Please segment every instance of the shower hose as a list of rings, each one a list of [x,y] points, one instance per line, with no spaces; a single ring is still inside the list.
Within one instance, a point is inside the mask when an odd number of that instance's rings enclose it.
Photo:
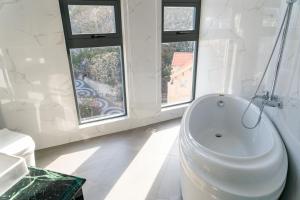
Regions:
[[[287,20],[288,14],[291,10],[293,5],[292,3],[288,3],[288,5],[285,11],[284,17],[280,26],[280,28],[275,40],[272,51],[266,66],[260,81],[254,95],[249,102],[245,110],[242,115],[241,122],[244,128],[249,129],[253,129],[257,127],[261,121],[264,108],[265,108],[265,104],[268,99],[263,97],[267,97],[268,95],[262,97],[263,101],[262,102],[259,106],[259,114],[258,118],[256,122],[253,126],[247,125],[245,121],[245,117],[251,106],[254,103],[255,99],[259,97],[258,94],[260,88],[262,84],[268,70],[273,57],[280,38],[282,32],[284,28],[284,26]],[[283,36],[282,39],[283,41]]]

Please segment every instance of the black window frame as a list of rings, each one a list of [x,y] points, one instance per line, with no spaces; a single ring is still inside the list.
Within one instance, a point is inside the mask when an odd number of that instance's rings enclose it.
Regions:
[[[59,2],[63,27],[65,37],[65,41],[69,63],[69,65],[72,81],[73,90],[75,101],[78,120],[79,125],[81,125],[94,122],[123,117],[128,115],[127,107],[126,88],[125,66],[124,63],[124,53],[122,32],[121,9],[121,4],[120,0],[59,0]],[[89,48],[104,47],[114,46],[120,47],[121,53],[121,69],[123,85],[124,108],[125,114],[111,117],[95,117],[95,119],[86,120],[82,122],[80,115],[79,107],[77,97],[76,88],[75,84],[71,58],[70,49],[79,48]],[[116,32],[112,33],[98,34],[99,33],[91,34],[72,34],[71,24],[69,14],[68,5],[85,5],[114,6],[115,22],[115,28]]]
[[[164,105],[162,104],[161,108],[167,108],[180,105],[188,104],[194,101],[195,100],[196,86],[198,58],[199,35],[200,33],[200,26],[201,4],[201,0],[162,0],[162,44],[164,43],[181,42],[187,42],[185,41],[195,42],[194,63],[193,70],[192,91],[192,98],[190,101],[171,104]],[[195,17],[195,25],[194,30],[180,31],[164,31],[164,8],[167,7],[194,7],[196,12]]]

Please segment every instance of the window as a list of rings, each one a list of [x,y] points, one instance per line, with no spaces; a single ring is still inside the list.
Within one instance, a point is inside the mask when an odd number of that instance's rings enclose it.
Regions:
[[[162,97],[162,107],[172,106],[185,103],[188,103],[194,100],[195,92],[195,83],[197,56],[199,36],[200,5],[200,0],[163,0],[162,39],[162,83],[161,87]]]
[[[68,5],[72,34],[76,35],[77,34],[97,34],[116,33],[115,20],[114,6],[109,6],[99,5],[101,6],[93,5]]]
[[[122,39],[120,9],[120,4],[119,0],[93,0],[89,1],[83,0],[60,0],[60,4],[68,54],[69,58],[76,103],[76,105],[80,124],[95,121],[118,117],[126,115],[126,102],[124,73],[123,56]]]

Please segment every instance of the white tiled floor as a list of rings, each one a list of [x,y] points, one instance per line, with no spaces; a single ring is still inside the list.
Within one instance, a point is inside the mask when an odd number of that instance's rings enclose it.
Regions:
[[[83,189],[85,200],[145,200],[181,200],[179,173],[178,146],[178,137],[180,120],[173,120],[124,132],[100,137],[70,144],[38,151],[36,152],[37,166],[60,172],[83,177],[87,179]]]

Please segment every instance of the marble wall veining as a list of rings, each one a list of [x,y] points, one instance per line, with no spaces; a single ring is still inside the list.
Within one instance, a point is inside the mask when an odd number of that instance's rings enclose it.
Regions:
[[[270,53],[273,40],[280,18],[280,10],[282,5],[281,0],[243,0],[245,1],[233,0],[222,1],[216,0],[203,1],[202,8],[200,42],[199,53],[198,86],[197,90],[198,96],[208,93],[214,92],[231,93],[247,97],[252,94],[254,89],[262,74],[265,64]]]
[[[5,127],[32,135],[39,148],[43,148],[124,130],[168,119],[180,117],[187,106],[160,111],[160,66],[161,20],[161,0],[122,0],[123,35],[125,50],[125,60],[128,109],[129,117],[91,124],[84,126],[78,126],[73,92],[58,2],[50,0],[43,1],[35,0],[8,0],[0,2],[0,128]],[[275,35],[285,7],[285,0],[202,0],[198,67],[196,95],[201,96],[208,93],[230,93],[246,97],[251,96],[261,76],[271,50]],[[287,122],[291,130],[300,141],[299,130],[299,123],[290,113],[296,114],[300,112],[300,89],[299,80],[300,76],[299,57],[300,44],[299,39],[299,26],[300,0],[294,8],[287,49],[284,59],[279,82],[278,94],[284,97],[287,106],[280,112]],[[272,73],[268,73],[263,89],[268,88],[272,79]]]
[[[143,0],[132,0],[122,1],[122,9],[124,46],[128,109],[128,117],[89,124],[82,126],[78,125],[77,116],[65,43],[58,0],[6,0],[0,2],[0,128],[7,128],[25,133],[33,137],[39,149],[71,142],[129,129],[161,121],[180,117],[183,113],[186,106],[161,111],[160,98],[160,44],[161,2],[157,0],[153,1]],[[147,27],[143,26],[147,21]]]
[[[202,10],[200,39],[197,87],[197,95],[200,96],[210,93],[229,93],[234,94],[248,98],[252,96],[260,80],[271,52],[274,41],[286,7],[286,0],[244,0],[246,1],[232,0],[223,1],[215,0],[209,1],[203,1]],[[276,94],[280,96],[284,99],[284,109],[278,111],[290,117],[286,122],[294,124],[289,126],[296,132],[300,133],[299,124],[294,123],[293,117],[300,112],[299,108],[300,66],[300,0],[294,6],[285,50],[276,91]],[[274,58],[261,89],[261,91],[269,90],[274,76],[275,63],[278,58]],[[278,55],[278,48],[274,55]]]
[[[298,200],[300,196],[300,189],[299,191],[300,183],[300,157],[299,153],[300,145],[300,74],[300,7],[300,0],[295,4],[291,20],[289,36],[288,37],[286,49],[277,87],[277,93],[283,100],[284,105],[283,109],[268,109],[268,113],[281,133],[283,141],[284,141],[289,155],[289,167],[288,178],[285,191],[284,191],[282,199]]]
[[[253,94],[262,75],[271,52],[274,41],[286,7],[286,0],[246,0],[242,1],[236,0],[204,0],[202,3],[201,26],[200,35],[198,72],[197,87],[197,96],[201,96],[205,94],[214,92],[234,94],[248,98]],[[300,21],[299,17],[300,13],[300,1],[295,3],[290,26],[290,30],[287,41],[287,45],[280,74],[277,92],[280,95],[285,96],[289,93],[297,97],[297,92],[299,76],[299,47]],[[271,61],[271,67],[262,86],[261,91],[269,89],[273,80],[276,58]],[[278,54],[278,47],[275,53]]]
[[[210,93],[230,93],[248,98],[252,96],[262,75],[264,69],[268,59],[286,7],[286,0],[205,0],[202,3],[201,28],[200,35],[198,73],[197,86],[197,95],[200,96]],[[289,155],[289,170],[286,190],[284,192],[282,199],[297,200],[300,195],[300,158],[299,154],[300,144],[300,36],[300,1],[297,1],[294,5],[287,41],[277,86],[276,93],[283,99],[283,109],[271,108],[265,109],[276,125],[281,134]],[[271,62],[271,67],[260,91],[269,90],[274,76],[275,62],[276,58]],[[278,55],[278,51],[274,54]]]

